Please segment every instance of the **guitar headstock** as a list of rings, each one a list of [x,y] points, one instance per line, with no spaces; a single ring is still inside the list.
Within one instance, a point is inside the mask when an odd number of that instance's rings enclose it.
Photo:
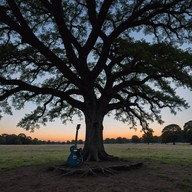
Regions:
[[[76,129],[79,130],[81,125],[82,124],[77,124],[77,125]]]

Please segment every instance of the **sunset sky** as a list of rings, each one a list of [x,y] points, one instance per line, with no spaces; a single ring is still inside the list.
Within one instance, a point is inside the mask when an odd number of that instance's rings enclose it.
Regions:
[[[79,138],[84,140],[85,136],[85,127],[84,120],[80,120],[75,116],[73,123],[67,123],[66,125],[62,124],[60,120],[47,124],[47,126],[43,126],[42,125],[40,129],[36,129],[34,133],[30,133],[30,131],[26,131],[22,128],[16,127],[16,125],[20,119],[24,116],[25,112],[30,112],[30,107],[26,107],[22,110],[14,112],[13,116],[4,116],[0,121],[0,134],[4,133],[13,134],[25,133],[27,136],[31,136],[33,138],[37,138],[43,140],[65,141],[74,139],[76,129],[76,125],[80,123],[82,128],[79,131]],[[104,138],[115,138],[119,136],[129,138],[136,134],[136,135],[141,136],[142,134],[139,127],[137,131],[129,129],[130,126],[117,121],[112,118],[114,117],[106,117],[104,121]],[[179,111],[176,116],[170,113],[171,112],[167,109],[162,110],[162,117],[165,122],[163,125],[159,125],[156,123],[151,124],[150,126],[154,131],[154,135],[160,135],[162,130],[166,125],[174,123],[179,125],[182,128],[187,121],[192,120],[192,107],[191,107],[187,110]],[[182,89],[180,89],[178,93],[187,100],[190,104],[192,106],[192,102],[191,100],[192,96],[192,92]]]

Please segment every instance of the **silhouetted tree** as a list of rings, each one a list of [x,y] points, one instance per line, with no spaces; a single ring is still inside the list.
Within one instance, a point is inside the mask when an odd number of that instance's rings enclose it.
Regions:
[[[188,121],[188,122],[184,124],[184,137],[185,137],[187,142],[191,142],[189,143],[192,144],[192,121]]]
[[[162,142],[166,142],[165,143],[169,142],[173,142],[173,145],[175,145],[175,142],[181,138],[181,131],[182,131],[179,125],[175,124],[172,124],[168,125],[165,127],[164,128],[162,131]]]
[[[144,143],[148,143],[148,144],[153,142],[153,131],[154,130],[150,129],[142,135],[142,140]]]
[[[136,143],[135,144],[140,142],[140,140],[138,136],[137,135],[133,135],[131,139],[132,143]]]
[[[19,137],[22,144],[30,144],[32,139],[31,137],[25,135],[24,133],[21,133],[17,136]]]
[[[117,143],[116,139],[114,138],[106,138],[104,141],[104,143],[109,144],[113,144]]]
[[[159,123],[163,123],[159,111],[166,106],[174,113],[178,108],[187,107],[186,102],[176,94],[173,84],[192,88],[191,65],[191,52],[178,49],[174,43],[181,43],[191,40],[191,10],[192,6],[191,1],[181,0],[152,1],[124,0],[119,1],[107,0],[42,0],[36,1],[24,0],[0,0],[0,102],[1,112],[11,114],[12,106],[20,110],[26,102],[32,102],[38,107],[28,114],[17,124],[27,130],[33,130],[41,125],[60,117],[63,122],[70,121],[75,114],[85,117],[86,133],[83,155],[85,160],[108,160],[113,158],[105,152],[103,141],[103,120],[108,113],[113,112],[116,119],[130,124],[135,128],[139,122],[143,130],[147,130],[149,121],[155,120]],[[136,41],[132,32],[143,34],[151,34],[154,38],[154,42],[148,43],[141,41]],[[149,110],[143,107],[143,103]]]
[[[124,138],[120,137],[117,137],[115,140],[115,142],[121,144],[128,143],[129,142],[127,138],[123,137]]]
[[[161,143],[162,139],[161,136],[153,136],[153,142],[156,143]]]
[[[34,138],[31,143],[34,144],[40,144],[41,142],[36,138]]]
[[[6,138],[6,144],[10,145],[11,144],[21,144],[21,140],[20,139],[17,135],[13,134],[9,134],[11,135],[7,135]]]
[[[81,139],[79,139],[78,142],[78,144],[83,144],[85,142]]]
[[[0,144],[6,144],[6,138],[2,135],[0,135]]]

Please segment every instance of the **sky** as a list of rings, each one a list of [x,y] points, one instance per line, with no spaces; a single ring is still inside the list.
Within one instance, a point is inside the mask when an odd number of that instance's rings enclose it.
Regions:
[[[33,138],[37,138],[41,140],[64,141],[75,139],[76,125],[81,123],[81,127],[79,131],[78,138],[84,140],[85,136],[85,126],[84,119],[80,121],[78,117],[74,117],[73,123],[68,122],[67,124],[63,124],[59,119],[54,122],[49,123],[45,126],[41,126],[40,129],[36,129],[32,134],[30,131],[26,131],[22,128],[16,126],[19,121],[24,115],[28,111],[29,113],[29,107],[27,106],[22,110],[13,112],[15,113],[11,116],[5,115],[0,121],[0,134],[6,133],[9,134],[16,134],[23,133]],[[166,122],[162,125],[155,123],[150,124],[150,128],[154,129],[154,135],[161,136],[161,132],[164,127],[170,124],[178,124],[182,129],[186,122],[192,120],[192,92],[184,89],[179,89],[178,94],[183,97],[189,102],[190,108],[186,110],[178,111],[177,115],[172,115],[168,109],[164,109],[161,111],[162,119]],[[106,117],[104,120],[104,138],[110,138],[123,137],[130,138],[134,135],[142,136],[141,129],[138,127],[137,131],[129,129],[130,125],[125,124],[121,122],[117,121],[112,117]]]

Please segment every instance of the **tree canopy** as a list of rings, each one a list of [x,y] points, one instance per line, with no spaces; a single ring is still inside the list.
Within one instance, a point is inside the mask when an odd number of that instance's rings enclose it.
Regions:
[[[189,143],[190,142],[192,145],[192,120],[189,121],[184,124],[184,131],[185,137]]]
[[[179,139],[180,136],[181,138],[181,131],[182,131],[179,125],[175,124],[171,124],[166,126],[165,126],[163,130],[162,131],[162,138],[163,142],[172,141],[175,146],[175,142]]]
[[[26,102],[31,102],[37,106],[35,110],[25,115],[18,125],[28,130],[32,130],[40,125],[59,117],[64,122],[68,121],[76,114],[80,116],[84,115],[86,126],[86,140],[84,150],[84,159],[104,159],[109,157],[105,152],[102,143],[103,122],[105,115],[112,113],[117,120],[130,123],[132,127],[136,127],[139,123],[144,131],[148,129],[148,122],[155,120],[162,124],[160,113],[161,108],[168,107],[174,113],[183,107],[188,107],[186,101],[178,96],[174,86],[192,88],[192,55],[190,51],[180,49],[177,45],[192,41],[192,2],[183,0],[145,0],[117,0],[73,0],[69,1],[63,0],[40,0],[36,1],[30,0],[23,1],[19,0],[1,0],[0,6],[0,113],[12,114],[12,107],[19,110],[24,106]],[[149,34],[154,38],[150,43],[144,40],[138,41],[134,39],[137,33],[144,35]]]
[[[153,142],[153,132],[155,132],[151,129],[149,129],[148,132],[147,132],[142,135],[142,139],[144,143],[148,143],[148,144]]]

